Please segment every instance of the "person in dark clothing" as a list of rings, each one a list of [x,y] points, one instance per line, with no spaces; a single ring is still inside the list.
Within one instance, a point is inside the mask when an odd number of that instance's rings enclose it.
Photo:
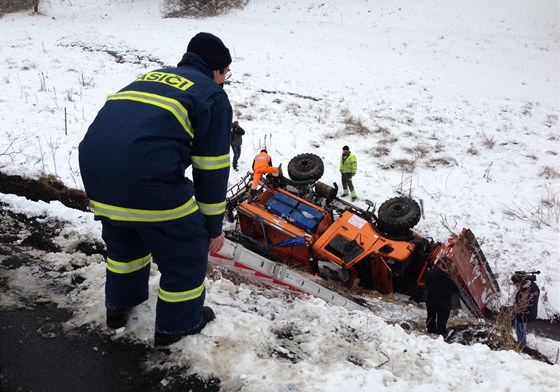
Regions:
[[[520,274],[513,274],[511,280],[517,289],[513,311],[512,320],[512,325],[515,329],[518,343],[520,347],[524,347],[527,345],[526,336],[526,323],[536,320],[538,311],[538,303],[540,294],[540,290],[534,280],[528,279],[528,276]]]
[[[233,160],[232,165],[234,170],[238,172],[238,161],[241,153],[242,137],[246,132],[239,126],[239,122],[235,121],[232,125],[231,134],[231,146],[233,153]]]
[[[440,263],[427,271],[424,280],[426,285],[427,291],[426,308],[427,306],[427,333],[434,333],[445,336],[447,335],[447,330],[446,326],[451,312],[452,297],[458,290],[455,283],[447,271],[445,271],[442,264]]]
[[[213,310],[204,304],[208,254],[218,252],[225,242],[222,228],[229,174],[232,108],[223,86],[232,60],[228,49],[219,38],[209,33],[199,33],[190,40],[186,52],[177,67],[155,70],[142,75],[118,92],[110,95],[92,123],[79,146],[79,163],[84,186],[96,219],[101,220],[103,239],[107,247],[107,266],[105,290],[106,321],[109,328],[118,329],[125,327],[131,310],[148,299],[148,287],[152,258],[156,263],[161,274],[157,299],[154,342],[155,346],[173,344],[184,336],[199,333],[215,316]],[[185,176],[185,170],[192,165],[192,179]]]

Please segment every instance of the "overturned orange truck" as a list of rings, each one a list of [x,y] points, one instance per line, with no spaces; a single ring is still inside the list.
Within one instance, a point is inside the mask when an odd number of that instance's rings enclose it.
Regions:
[[[391,198],[382,204],[376,214],[374,204],[366,199],[367,210],[337,197],[336,183],[333,187],[318,181],[324,170],[322,160],[314,154],[302,154],[293,158],[288,165],[289,178],[284,177],[263,179],[253,202],[249,203],[246,196],[251,177],[250,173],[228,191],[227,213],[230,220],[236,222],[236,229],[227,233],[228,237],[262,256],[340,283],[348,287],[359,287],[387,294],[396,292],[404,294],[419,302],[425,299],[424,277],[426,270],[444,264],[459,288],[460,298],[467,309],[477,317],[485,317],[497,310],[500,289],[473,233],[465,228],[457,235],[453,235],[444,243],[424,237],[412,230],[421,218],[421,208],[414,199],[404,196]]]

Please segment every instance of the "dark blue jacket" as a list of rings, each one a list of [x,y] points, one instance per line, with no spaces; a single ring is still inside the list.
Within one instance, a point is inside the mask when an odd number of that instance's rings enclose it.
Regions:
[[[117,93],[110,95],[88,130],[79,147],[79,158],[81,173],[85,188],[97,218],[111,220],[114,224],[129,225],[148,224],[163,225],[199,210],[206,216],[206,224],[210,237],[217,237],[221,232],[230,162],[229,156],[232,109],[227,95],[221,86],[215,83],[212,72],[203,60],[196,54],[186,53],[176,68],[156,70],[141,76]],[[185,169],[192,165],[192,180],[185,176]]]
[[[516,318],[518,322],[530,322],[537,319],[538,307],[538,303],[540,294],[540,290],[534,281],[524,280],[521,287],[516,294],[515,302]]]
[[[457,292],[458,288],[449,274],[440,268],[434,267],[427,271],[424,279],[427,290],[427,297],[426,301],[428,306],[433,306],[443,308],[451,308],[453,294]]]

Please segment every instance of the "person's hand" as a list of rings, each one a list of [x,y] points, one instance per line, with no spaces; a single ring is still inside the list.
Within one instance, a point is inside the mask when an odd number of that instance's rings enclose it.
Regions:
[[[210,238],[209,243],[209,254],[216,253],[220,251],[224,244],[224,239],[225,237],[223,231],[219,236],[214,238]]]

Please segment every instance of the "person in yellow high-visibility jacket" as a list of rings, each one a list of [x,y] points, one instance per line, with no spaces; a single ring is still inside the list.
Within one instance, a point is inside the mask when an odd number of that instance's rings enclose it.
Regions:
[[[350,152],[349,146],[344,146],[340,160],[340,165],[341,179],[343,190],[342,197],[346,196],[351,195],[352,201],[356,200],[357,196],[355,190],[352,180],[352,177],[356,174],[357,170],[357,159],[355,155]],[[348,191],[349,188],[350,194]]]
[[[256,193],[256,190],[263,174],[268,173],[272,174],[273,176],[278,177],[280,173],[279,168],[273,166],[271,157],[268,154],[266,149],[262,149],[254,158],[252,166],[254,173],[249,197],[247,202],[251,203]]]

